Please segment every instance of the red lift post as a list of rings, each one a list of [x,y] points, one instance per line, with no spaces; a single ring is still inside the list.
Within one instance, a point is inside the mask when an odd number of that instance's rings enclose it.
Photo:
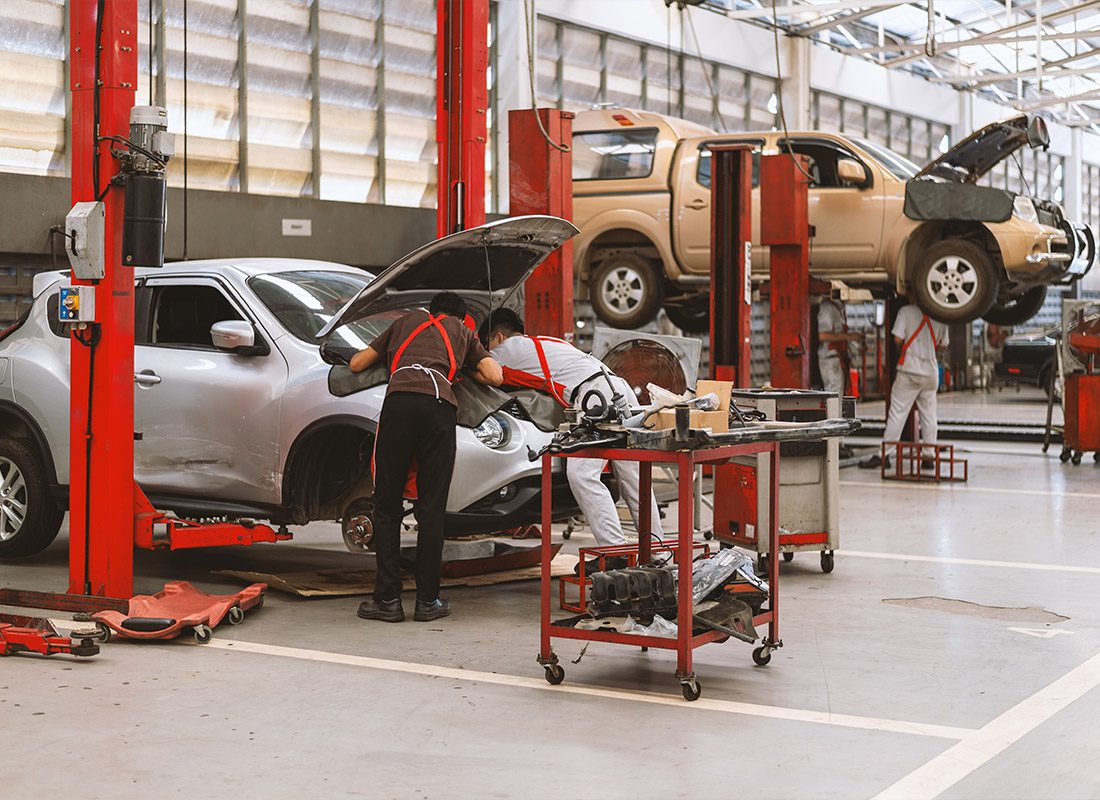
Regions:
[[[778,388],[810,389],[810,311],[808,189],[805,159],[790,153],[760,157],[760,240],[770,251],[771,353],[771,386]]]
[[[437,112],[436,131],[438,170],[437,236],[441,237],[459,231],[479,226],[485,223],[485,164],[487,129],[488,0],[440,0],[437,4]]]
[[[751,203],[752,145],[711,145],[712,199],[710,325],[711,358],[710,374],[713,379],[731,381],[738,387],[748,387],[751,382]]]
[[[546,214],[572,221],[572,204],[571,151],[567,149],[571,146],[573,113],[552,109],[509,110],[509,187],[511,215]],[[525,283],[525,326],[528,333],[572,340],[574,327],[573,308],[574,285],[572,242],[568,241],[550,255]]]

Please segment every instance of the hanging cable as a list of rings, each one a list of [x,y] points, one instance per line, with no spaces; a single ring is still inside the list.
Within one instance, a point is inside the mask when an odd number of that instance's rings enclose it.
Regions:
[[[153,68],[153,44],[154,40],[153,9],[153,0],[149,0],[148,7],[148,68],[149,98],[148,105],[154,105]]]
[[[776,89],[777,107],[787,152],[791,157],[799,171],[805,176],[811,186],[815,183],[814,179],[802,165],[801,160],[797,158],[792,146],[786,120],[783,99],[783,85],[784,81],[781,69],[778,14],[776,4],[778,0],[772,0],[773,33],[774,39],[774,48],[776,67]]]
[[[182,214],[183,236],[183,248],[182,257],[185,262],[188,257],[188,0],[183,0],[183,132],[184,136],[183,149],[183,210]]]
[[[101,48],[102,32],[105,4],[105,0],[97,0],[97,12],[95,29],[93,95],[93,156],[92,167],[93,189],[94,195],[97,201],[102,198],[100,187],[99,150],[100,110],[101,82],[100,78]]]
[[[720,98],[718,94],[717,89],[712,80],[708,63],[703,56],[699,40],[689,7],[680,6],[681,17],[686,15],[696,51],[716,113],[724,133],[729,130],[721,110]]]
[[[532,0],[524,0],[524,20],[526,32],[531,104],[539,130],[548,144],[560,152],[571,152],[571,146],[554,142],[544,126],[538,111],[536,81],[535,46],[537,41],[536,28],[537,18]]]

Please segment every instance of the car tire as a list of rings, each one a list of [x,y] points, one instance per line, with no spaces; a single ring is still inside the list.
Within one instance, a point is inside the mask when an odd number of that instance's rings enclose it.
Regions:
[[[932,318],[946,324],[970,322],[984,316],[996,299],[999,281],[992,259],[984,248],[968,240],[954,238],[935,243],[920,256],[911,275],[911,291],[918,306]]]
[[[50,545],[57,536],[65,514],[51,495],[44,465],[41,458],[21,440],[0,440],[0,558],[21,557],[37,554]]]
[[[623,329],[636,329],[652,321],[660,308],[663,300],[663,288],[659,267],[651,261],[633,253],[619,253],[604,259],[593,273],[590,285],[590,299],[597,317],[603,322],[613,327]]]
[[[1047,294],[1047,286],[1036,286],[1004,304],[996,303],[983,315],[983,319],[992,324],[1003,326],[1013,326],[1022,324],[1036,316],[1043,307]]]
[[[709,333],[709,304],[694,303],[681,306],[666,306],[664,310],[670,322],[685,333]]]

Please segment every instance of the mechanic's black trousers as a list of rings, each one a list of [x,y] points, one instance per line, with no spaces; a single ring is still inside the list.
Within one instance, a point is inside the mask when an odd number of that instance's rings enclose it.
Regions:
[[[430,602],[439,596],[446,502],[452,478],[456,448],[456,408],[449,403],[428,395],[409,392],[395,392],[386,397],[381,414],[375,452],[375,525],[374,538],[377,568],[374,596],[379,601],[397,599],[401,593],[400,556],[400,534],[403,516],[403,492],[409,467],[415,457],[417,465],[415,515],[419,528],[415,564],[417,599]]]

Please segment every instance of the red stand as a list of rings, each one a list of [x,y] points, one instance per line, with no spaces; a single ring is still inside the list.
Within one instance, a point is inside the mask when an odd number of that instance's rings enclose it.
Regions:
[[[685,697],[697,699],[699,686],[693,670],[692,655],[694,649],[708,643],[725,641],[729,635],[715,631],[694,633],[692,596],[694,512],[694,471],[698,464],[726,464],[735,457],[761,453],[771,453],[773,466],[770,493],[770,553],[778,552],[779,443],[775,442],[758,442],[686,451],[674,451],[616,448],[593,448],[566,454],[543,454],[542,471],[541,645],[538,660],[545,668],[547,680],[555,684],[564,679],[564,672],[552,647],[552,637],[675,650],[677,654],[677,680],[683,685]],[[674,558],[679,567],[678,588],[677,638],[670,638],[597,630],[583,630],[551,620],[551,580],[552,466],[554,458],[597,458],[640,462],[640,497],[648,497],[652,486],[652,467],[655,462],[676,465],[678,473],[678,532]],[[767,610],[753,617],[754,626],[768,623],[768,636],[752,655],[759,665],[767,664],[771,651],[783,645],[779,637],[779,558],[770,558],[768,579],[770,591]],[[650,564],[652,552],[651,511],[648,503],[642,503],[639,515],[639,538],[636,564]]]
[[[710,306],[711,378],[718,380],[732,381],[738,388],[751,386],[751,207],[752,145],[711,145],[712,161],[711,291]]]

